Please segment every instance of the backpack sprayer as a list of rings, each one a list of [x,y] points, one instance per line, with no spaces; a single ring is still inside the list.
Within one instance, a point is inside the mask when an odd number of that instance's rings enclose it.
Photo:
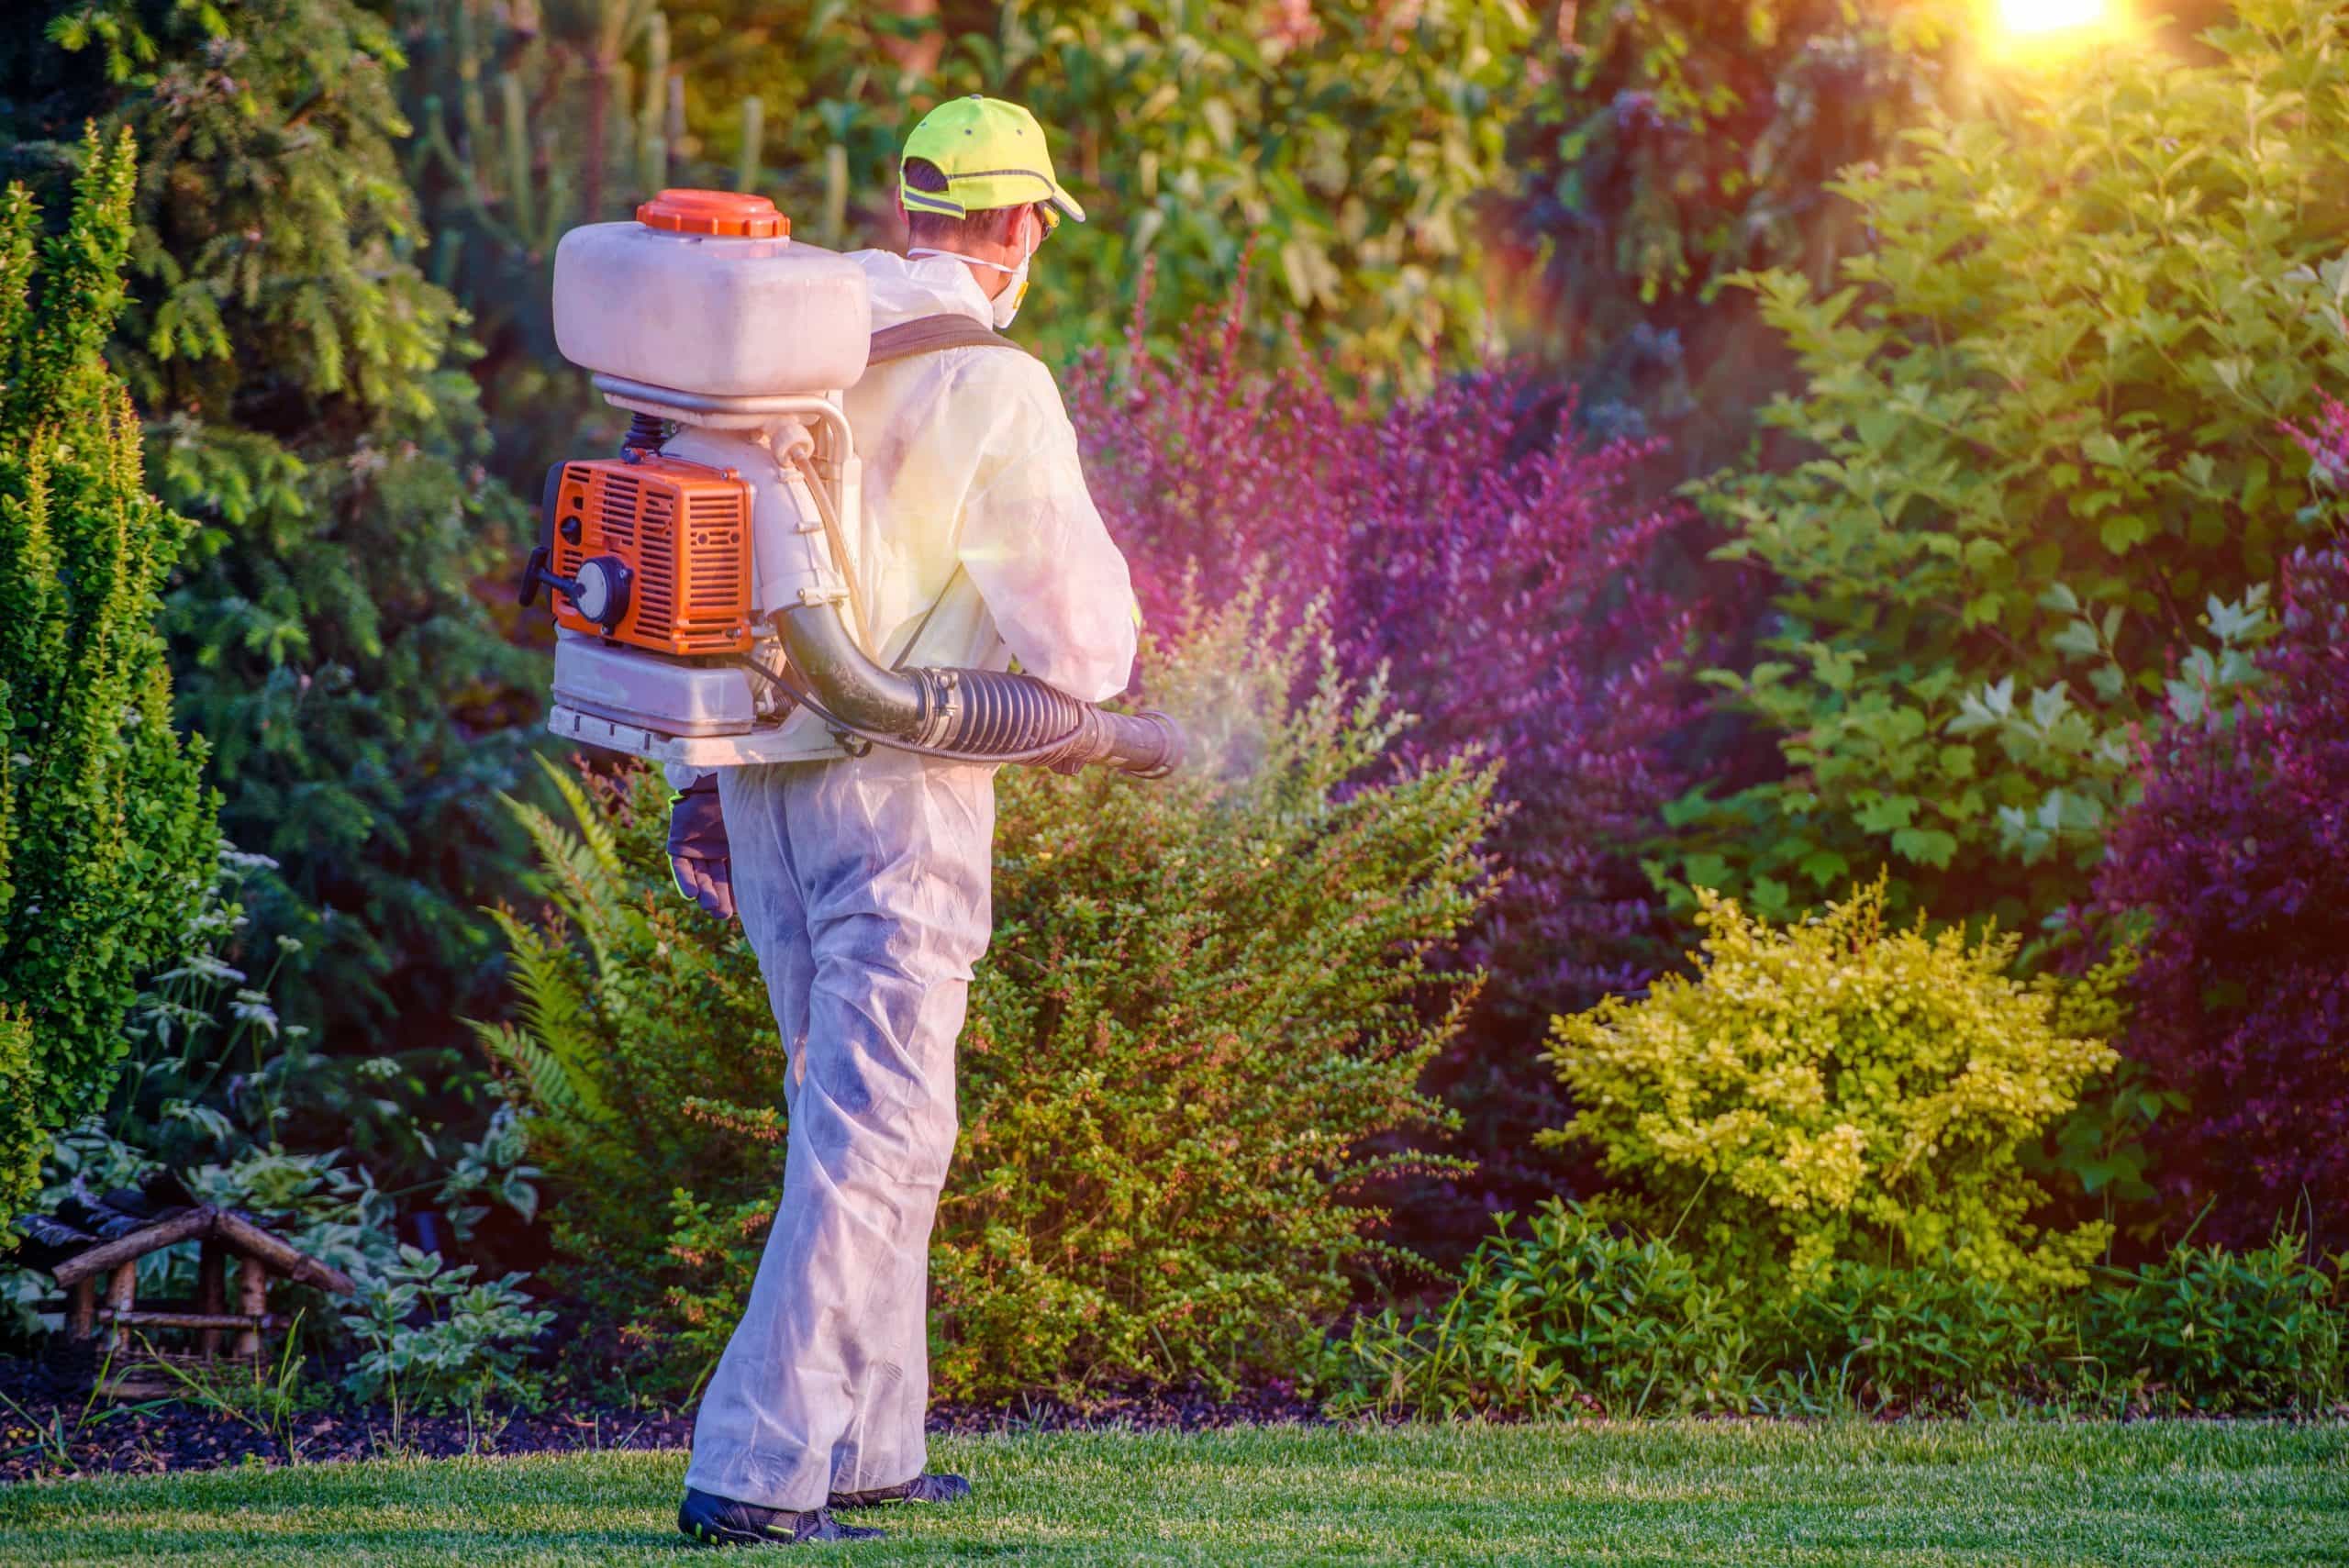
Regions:
[[[558,630],[550,730],[584,744],[647,758],[688,773],[781,760],[783,721],[808,708],[853,755],[874,744],[953,761],[1075,767],[1100,762],[1145,779],[1164,776],[1182,760],[1183,732],[1167,715],[1112,713],[1020,673],[952,668],[884,668],[869,656],[848,617],[862,623],[842,528],[861,516],[860,466],[841,396],[874,361],[944,344],[952,335],[875,348],[863,270],[840,254],[790,240],[788,221],[764,197],[673,189],[638,208],[637,221],[585,225],[564,235],[555,258],[554,312],[558,347],[632,423],[617,458],[558,462],[544,483],[540,535],[518,585],[526,607],[548,587]]]

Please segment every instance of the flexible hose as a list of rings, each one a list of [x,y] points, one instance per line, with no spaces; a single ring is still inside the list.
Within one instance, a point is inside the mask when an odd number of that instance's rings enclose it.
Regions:
[[[1073,737],[1064,735],[1049,743],[1014,751],[958,750],[941,743],[924,742],[859,726],[831,711],[804,687],[746,658],[737,662],[818,716],[835,730],[896,750],[940,760],[977,763],[1013,764],[1045,762],[1056,755]],[[918,676],[929,672],[911,672]]]
[[[914,734],[895,733],[852,723],[834,712],[803,686],[746,658],[740,662],[838,730],[893,749],[940,760],[990,764],[1038,764],[1072,771],[1089,762],[1107,762],[1142,778],[1163,777],[1178,764],[1182,749],[1180,730],[1164,714],[1115,715],[1068,695],[1032,677],[1003,672],[924,667],[904,672],[919,688]]]
[[[1031,677],[976,670],[923,668],[912,672],[921,683],[933,712],[941,715],[945,723],[936,743],[983,753],[1002,754],[1066,745],[1083,736],[1089,706]]]

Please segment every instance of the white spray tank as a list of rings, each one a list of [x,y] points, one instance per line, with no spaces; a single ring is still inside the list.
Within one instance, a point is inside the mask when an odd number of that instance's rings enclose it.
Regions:
[[[861,513],[859,466],[841,402],[874,352],[865,275],[852,260],[789,239],[788,223],[764,197],[673,189],[639,208],[637,222],[589,224],[564,235],[555,256],[554,312],[558,347],[613,404],[636,416],[618,458],[558,463],[546,480],[540,539],[522,577],[522,602],[551,587],[558,632],[551,730],[584,743],[661,761],[675,773],[779,760],[783,719],[805,706],[852,752],[874,742],[947,759],[1074,766],[1099,762],[1144,777],[1168,773],[1181,757],[1181,731],[1163,714],[1111,714],[1025,676],[991,671],[879,668],[853,591],[852,543]]]
[[[863,271],[841,255],[790,239],[787,222],[764,197],[674,190],[640,207],[636,221],[587,225],[566,233],[557,249],[553,296],[557,345],[567,360],[591,372],[607,400],[637,416],[618,459],[559,463],[547,479],[540,541],[523,583],[524,600],[551,585],[558,633],[551,728],[584,742],[697,768],[756,760],[741,743],[780,720],[779,703],[742,663],[751,658],[776,668],[770,618],[786,606],[845,601],[848,539],[828,536],[824,522],[858,516],[858,465],[840,395],[863,373],[871,315]]]

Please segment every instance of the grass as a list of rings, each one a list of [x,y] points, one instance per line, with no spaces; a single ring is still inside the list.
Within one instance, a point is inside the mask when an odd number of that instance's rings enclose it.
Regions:
[[[874,1564],[994,1559],[1041,1562],[1797,1564],[2349,1564],[2349,1428],[2244,1423],[2024,1424],[1982,1422],[1884,1426],[1775,1424],[1244,1430],[1194,1435],[1102,1432],[938,1440],[932,1463],[966,1471],[982,1490],[974,1505],[888,1514],[888,1542],[805,1550],[808,1559]],[[79,1479],[0,1491],[0,1562],[317,1564],[680,1562],[673,1520],[683,1456],[610,1452],[568,1456],[262,1468],[150,1478]]]

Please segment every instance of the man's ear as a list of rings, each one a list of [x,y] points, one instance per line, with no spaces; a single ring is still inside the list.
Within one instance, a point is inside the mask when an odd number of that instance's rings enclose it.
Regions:
[[[1015,261],[1023,248],[1024,220],[1022,215],[1026,209],[1018,206],[999,209],[996,222],[991,226],[990,240]]]
[[[1015,261],[1023,256],[1032,257],[1041,248],[1042,240],[1041,221],[1031,204],[1009,209],[1014,216],[1003,237],[1003,243],[1008,252]],[[1033,244],[1028,242],[1031,222],[1036,231]]]

